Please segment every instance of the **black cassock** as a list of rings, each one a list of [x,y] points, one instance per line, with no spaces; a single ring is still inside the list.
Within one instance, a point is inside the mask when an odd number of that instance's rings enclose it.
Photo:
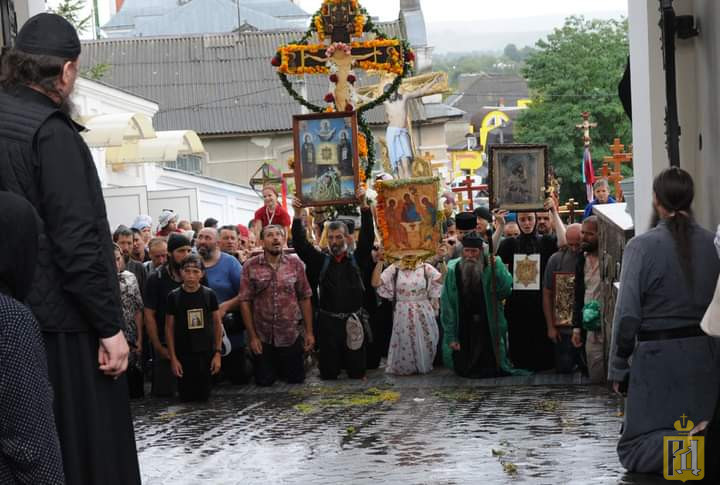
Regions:
[[[505,305],[505,314],[508,325],[509,347],[509,355],[515,367],[536,371],[552,369],[554,365],[554,346],[547,336],[547,329],[542,306],[542,290],[513,290]],[[546,265],[550,257],[557,249],[557,241],[555,236],[542,236],[521,234],[520,236],[503,240],[498,249],[498,254],[509,269],[510,273],[514,275],[514,254],[539,254],[541,263],[540,282]]]
[[[493,340],[490,332],[487,314],[487,308],[482,284],[471,288],[465,288],[462,282],[462,275],[459,264],[455,272],[459,297],[458,331],[457,336],[461,350],[453,352],[453,361],[455,372],[459,375],[465,377],[481,378],[498,376],[500,372],[497,368]]]
[[[9,91],[0,89],[0,189],[13,192],[28,200],[36,209],[41,219],[38,256],[33,282],[26,301],[42,328],[49,378],[54,390],[53,406],[67,484],[131,485],[141,483],[125,374],[114,380],[98,370],[99,339],[120,335],[122,318],[120,295],[112,241],[100,181],[90,152],[72,120],[61,112],[50,98],[28,87],[19,87]]]

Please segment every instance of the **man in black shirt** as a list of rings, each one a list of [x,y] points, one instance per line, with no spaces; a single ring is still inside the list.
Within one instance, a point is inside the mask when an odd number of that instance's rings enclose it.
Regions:
[[[359,379],[365,377],[366,363],[366,334],[361,317],[365,292],[362,274],[358,261],[370,261],[374,234],[374,226],[372,214],[365,197],[365,189],[359,188],[355,194],[361,205],[361,227],[360,236],[354,253],[348,250],[346,238],[348,234],[347,226],[343,222],[335,221],[330,224],[328,230],[329,255],[318,250],[307,240],[306,233],[301,220],[302,203],[296,196],[292,204],[296,212],[292,227],[293,244],[298,255],[305,264],[308,274],[318,274],[319,300],[318,333],[319,351],[319,366],[322,379],[337,379],[341,369],[345,368],[350,378]]]
[[[201,258],[196,255],[188,255],[181,264],[182,285],[169,293],[167,300],[166,323],[166,336],[173,374],[179,379],[178,384],[179,397],[183,401],[206,401],[209,397],[211,386],[211,376],[219,373],[221,366],[222,323],[218,309],[218,301],[214,291],[200,283],[204,275],[204,266]]]
[[[145,307],[144,311],[145,321],[148,337],[153,347],[155,354],[153,365],[153,394],[160,396],[166,396],[173,395],[175,387],[170,368],[170,355],[165,345],[165,319],[167,307],[167,298],[169,293],[180,286],[182,282],[180,271],[182,261],[191,253],[190,240],[182,234],[174,233],[168,237],[168,259],[166,264],[156,269],[148,278],[144,298]]]

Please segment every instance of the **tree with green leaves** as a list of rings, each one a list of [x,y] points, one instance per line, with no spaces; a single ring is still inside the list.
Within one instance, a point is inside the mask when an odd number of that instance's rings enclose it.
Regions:
[[[575,127],[582,122],[581,113],[587,110],[591,115],[591,121],[599,125],[591,131],[592,142],[591,151],[597,175],[604,156],[611,154],[608,147],[617,136],[628,147],[631,143],[631,125],[618,96],[618,85],[622,77],[629,53],[627,20],[587,20],[582,17],[568,17],[564,25],[536,44],[536,51],[526,59],[523,71],[531,92],[532,106],[520,114],[516,122],[515,135],[517,142],[547,144],[549,148],[549,159],[561,184],[563,201],[570,197],[583,203],[586,199],[582,176],[583,145],[581,132]]]
[[[521,56],[520,52],[515,44],[511,43],[506,45],[503,52],[504,56],[508,59],[512,61],[518,62],[521,60]]]
[[[63,0],[54,8],[48,10],[63,17],[75,27],[79,34],[81,34],[91,28],[93,19],[97,25],[97,16],[92,13],[83,17],[82,14],[85,7],[85,0]],[[99,81],[107,74],[111,67],[109,64],[101,63],[87,68],[81,71],[80,75],[85,78],[92,80]],[[97,13],[97,1],[93,0],[93,12]]]
[[[92,27],[93,14],[83,16],[83,11],[85,8],[85,0],[61,0],[57,7],[49,9],[51,12],[61,16],[73,25],[79,33],[83,33]]]

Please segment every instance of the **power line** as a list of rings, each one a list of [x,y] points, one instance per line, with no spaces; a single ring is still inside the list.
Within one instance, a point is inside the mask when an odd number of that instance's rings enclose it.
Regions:
[[[252,92],[233,95],[192,104],[173,107],[159,110],[163,113],[186,110],[194,110],[225,101],[235,100],[251,96],[254,96],[275,90],[283,86],[276,86]],[[566,99],[606,99],[617,98],[617,94],[577,94],[555,95],[545,95],[541,98]],[[498,97],[510,97],[529,98],[528,94],[522,93],[482,94],[474,94],[462,93],[463,97],[487,98]],[[246,108],[276,106],[282,106],[290,104],[294,104],[289,96],[287,101],[277,102],[266,101],[255,103],[243,104],[239,107]],[[220,106],[215,109],[220,109],[235,108],[235,106]],[[515,106],[505,106],[508,108]]]

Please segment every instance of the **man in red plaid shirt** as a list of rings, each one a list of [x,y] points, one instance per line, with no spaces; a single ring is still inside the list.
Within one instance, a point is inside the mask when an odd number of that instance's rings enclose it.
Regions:
[[[297,257],[282,254],[286,236],[284,227],[277,225],[268,225],[262,229],[261,236],[264,253],[250,259],[245,263],[238,297],[249,340],[249,347],[256,357],[255,368],[255,381],[258,386],[271,386],[278,377],[290,383],[302,383],[305,376],[303,357],[305,351],[312,349],[315,343],[312,327],[312,310],[311,301],[312,291],[306,276],[303,264]]]

